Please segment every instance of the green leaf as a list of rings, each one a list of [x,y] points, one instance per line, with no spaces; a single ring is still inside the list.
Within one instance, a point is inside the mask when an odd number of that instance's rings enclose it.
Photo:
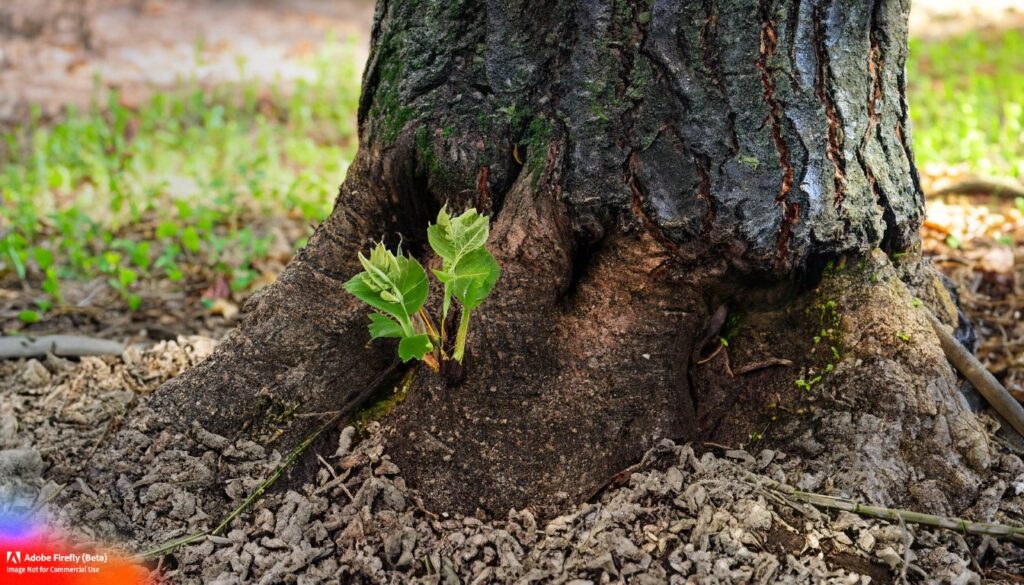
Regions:
[[[370,335],[372,339],[383,338],[401,338],[404,334],[400,325],[392,319],[381,314],[372,312],[369,316],[371,322],[369,326]]]
[[[432,350],[432,345],[426,333],[402,338],[399,344],[398,350],[399,356],[404,363],[414,358],[421,360],[426,353]]]
[[[38,247],[33,248],[33,255],[40,268],[45,271],[45,270],[53,265],[54,261],[54,256],[52,252],[44,248]]]
[[[364,302],[377,309],[394,317],[404,329],[411,331],[410,317],[422,307],[428,295],[428,282],[425,270],[415,259],[404,256],[395,256],[379,245],[367,259],[360,254],[360,259],[367,270],[356,275],[344,285],[346,290]]]
[[[165,221],[160,223],[156,229],[156,233],[155,234],[157,238],[168,238],[174,236],[178,231],[178,226],[174,223],[169,221]]]
[[[128,268],[120,268],[118,274],[118,281],[122,287],[126,287],[134,283],[137,279],[137,274],[135,271]]]
[[[462,304],[466,309],[474,309],[482,303],[490,293],[500,274],[500,268],[493,256],[488,250],[481,248],[464,257],[454,268],[448,283],[451,287],[452,293]]]
[[[436,254],[446,260],[454,258],[457,254],[453,244],[450,240],[444,227],[438,224],[428,226],[427,232],[429,244]]]
[[[193,227],[189,226],[183,230],[181,238],[182,245],[185,249],[194,253],[199,252],[200,248],[200,239],[197,230]]]
[[[18,319],[22,322],[27,324],[38,323],[41,319],[41,315],[37,311],[31,310],[24,310],[18,313]]]
[[[447,212],[446,207],[442,207],[437,219],[437,223],[428,227],[428,241],[435,252],[444,259],[444,263],[446,268],[456,264],[467,254],[483,247],[489,235],[489,217],[478,213],[475,209],[471,208],[453,219]]]
[[[60,285],[55,266],[50,266],[45,271],[45,278],[41,286],[42,290],[53,297],[57,298],[60,294]]]
[[[145,270],[150,266],[151,262],[149,255],[151,244],[148,242],[140,242],[131,250],[130,255],[132,262],[137,266]]]

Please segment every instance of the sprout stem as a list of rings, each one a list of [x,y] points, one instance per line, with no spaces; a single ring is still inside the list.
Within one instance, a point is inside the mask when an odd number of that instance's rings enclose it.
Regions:
[[[464,351],[468,333],[468,329],[471,311],[470,309],[463,307],[456,338],[455,347],[453,355],[453,359],[461,364],[464,356]]]

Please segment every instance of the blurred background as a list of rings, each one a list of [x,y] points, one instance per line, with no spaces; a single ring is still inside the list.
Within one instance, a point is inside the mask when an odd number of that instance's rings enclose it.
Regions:
[[[370,0],[2,0],[0,12],[0,326],[5,334],[76,333],[134,343],[149,343],[191,333],[218,337],[234,324],[243,300],[275,277],[328,211],[356,148],[355,112],[374,8]],[[1021,322],[1024,229],[1024,0],[919,0],[913,4],[908,85],[914,148],[929,206],[924,235],[926,252],[959,287],[964,308],[979,328],[982,361],[1024,401],[1024,326]]]

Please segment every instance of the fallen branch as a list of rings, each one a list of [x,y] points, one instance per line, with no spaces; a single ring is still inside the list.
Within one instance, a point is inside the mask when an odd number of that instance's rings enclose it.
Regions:
[[[956,182],[944,188],[928,193],[928,196],[941,196],[955,194],[979,194],[1010,197],[1024,197],[1024,184],[1016,180],[1007,178],[991,178],[972,176]]]
[[[745,471],[748,480],[758,486],[769,489],[792,502],[808,504],[820,508],[850,512],[861,516],[896,522],[901,522],[951,530],[962,534],[981,535],[1009,539],[1015,542],[1024,543],[1024,528],[1000,524],[974,522],[958,518],[946,517],[904,510],[864,504],[852,500],[803,491],[770,478]]]
[[[0,337],[0,359],[10,359],[40,357],[45,357],[48,353],[62,357],[75,357],[105,355],[119,355],[124,352],[125,345],[110,340],[72,335],[46,335],[37,337],[27,336],[8,336]]]
[[[1024,437],[1024,409],[974,355],[955,339],[947,328],[931,311],[927,309],[926,314],[934,330],[939,337],[941,346],[948,360],[974,387],[986,400],[1000,416],[1004,418],[1020,435]]]

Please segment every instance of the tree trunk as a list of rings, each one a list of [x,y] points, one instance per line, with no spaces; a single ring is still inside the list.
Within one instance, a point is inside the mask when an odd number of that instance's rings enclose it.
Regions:
[[[291,415],[332,412],[354,404],[392,368],[393,346],[367,342],[366,311],[341,286],[358,268],[356,253],[382,237],[403,245],[426,263],[433,262],[423,234],[443,202],[456,211],[472,206],[493,216],[491,247],[504,272],[471,329],[466,370],[457,382],[420,371],[407,399],[386,418],[392,456],[431,509],[499,513],[528,505],[547,514],[594,495],[661,437],[747,445],[760,439],[816,459],[848,491],[885,503],[916,498],[929,508],[966,506],[988,457],[982,436],[913,294],[949,321],[956,309],[919,256],[918,228],[924,205],[912,158],[905,92],[908,2],[896,0],[708,1],[379,0],[359,111],[360,149],[332,213],[277,281],[249,304],[246,319],[207,362],[161,388],[152,402],[157,413],[185,429],[195,421],[229,437],[242,432],[273,446],[292,446],[327,417]]]

